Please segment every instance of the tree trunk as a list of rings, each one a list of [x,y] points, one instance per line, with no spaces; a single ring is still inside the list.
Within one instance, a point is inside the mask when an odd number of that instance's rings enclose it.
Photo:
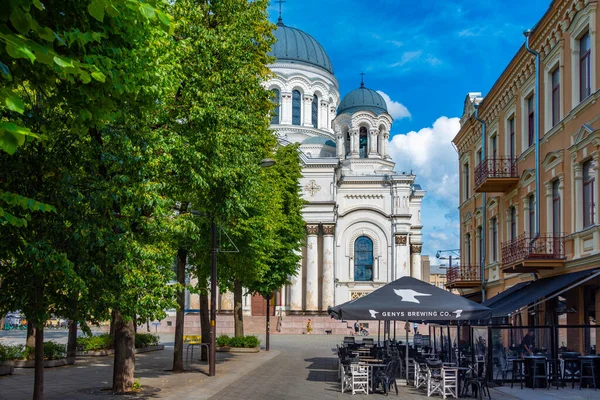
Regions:
[[[76,349],[77,345],[76,341],[77,337],[77,321],[73,320],[68,320],[68,333],[67,354],[67,358],[76,358]]]
[[[0,330],[4,330],[5,322],[5,316],[1,316],[3,317],[0,317]]]
[[[44,368],[44,344],[43,342],[44,338],[43,325],[39,325],[41,326],[36,326],[35,333],[35,354],[34,381],[33,400],[43,400]]]
[[[243,315],[243,290],[241,282],[235,278],[234,283],[234,328],[235,336],[244,336]]]
[[[109,333],[112,338],[114,343],[115,333],[115,322],[116,314],[114,310],[112,311],[111,312],[111,317],[109,329]]]
[[[27,330],[26,347],[30,349],[29,353],[28,354],[28,360],[34,360],[35,358],[36,336],[36,331],[32,322],[28,320],[27,326]]]
[[[200,292],[200,317],[201,333],[202,343],[210,343],[209,302],[208,295],[205,289]],[[208,357],[207,350],[203,345],[202,350],[201,361],[207,361]]]
[[[185,278],[187,255],[187,251],[183,249],[179,249],[177,254],[176,267],[177,282],[183,287],[180,290],[177,295],[178,308],[176,312],[176,320],[174,344],[174,352],[172,372],[179,373],[184,371],[183,358],[183,349],[184,345],[183,341],[184,329],[185,303]]]
[[[113,382],[112,391],[119,393],[127,392],[131,391],[134,383],[135,355],[135,344],[134,321],[125,321],[119,311],[114,311],[114,330],[115,335],[114,346],[115,350],[114,357]]]

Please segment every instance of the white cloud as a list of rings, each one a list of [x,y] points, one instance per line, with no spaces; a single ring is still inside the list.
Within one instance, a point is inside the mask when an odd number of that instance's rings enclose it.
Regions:
[[[392,65],[392,67],[396,67],[403,66],[411,62],[418,60],[422,54],[422,50],[419,50],[415,51],[408,51],[403,53],[400,60]]]
[[[417,181],[427,192],[423,202],[421,213],[424,237],[424,253],[432,255],[439,249],[452,249],[458,247],[459,241],[458,201],[459,185],[458,156],[451,142],[460,129],[459,118],[449,118],[444,116],[437,119],[432,126],[403,134],[394,134],[389,146],[389,152],[396,164],[396,172],[411,171],[417,176]]]
[[[398,102],[392,100],[389,95],[388,95],[382,91],[377,91],[384,99],[386,103],[389,114],[396,120],[404,118],[410,118],[411,114],[407,108],[402,104]]]

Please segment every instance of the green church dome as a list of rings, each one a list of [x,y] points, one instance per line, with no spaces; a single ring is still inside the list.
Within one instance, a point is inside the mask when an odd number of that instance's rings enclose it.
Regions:
[[[366,88],[362,83],[360,87],[350,92],[343,98],[338,108],[338,115],[343,113],[352,114],[358,111],[371,111],[377,115],[388,112],[386,102],[380,94],[373,90]]]
[[[312,65],[324,69],[333,75],[333,70],[331,62],[328,56],[321,45],[310,35],[298,29],[286,26],[281,22],[277,24],[277,28],[273,33],[276,39],[271,49],[270,55],[276,57],[277,61],[306,64]]]

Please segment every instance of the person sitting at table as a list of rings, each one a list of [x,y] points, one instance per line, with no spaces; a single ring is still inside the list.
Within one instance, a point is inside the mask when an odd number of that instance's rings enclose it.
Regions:
[[[534,355],[535,333],[533,329],[529,329],[528,334],[523,337],[521,345],[523,353],[523,354],[528,355]]]

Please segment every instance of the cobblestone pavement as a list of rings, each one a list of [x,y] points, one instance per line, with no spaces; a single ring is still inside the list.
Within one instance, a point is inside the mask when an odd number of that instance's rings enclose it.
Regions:
[[[167,347],[162,351],[137,355],[136,374],[146,392],[133,396],[113,396],[105,390],[110,384],[112,377],[112,357],[84,358],[78,359],[76,365],[45,369],[45,399],[50,400],[67,399],[90,400],[100,400],[108,398],[129,399],[169,399],[176,400],[199,399],[255,400],[262,399],[317,399],[384,398],[382,394],[372,394],[367,397],[340,393],[340,387],[337,377],[337,363],[334,351],[335,345],[341,342],[342,337],[322,335],[273,335],[271,341],[271,351],[254,354],[232,354],[218,353],[217,377],[207,377],[207,363],[196,363],[188,365],[189,371],[182,374],[173,374],[168,371],[172,362],[172,336],[164,335],[160,339]],[[491,388],[492,400],[514,399],[535,400],[549,399],[574,400],[600,400],[600,391],[572,389],[549,390],[541,389],[536,390],[505,387]],[[23,400],[32,398],[33,369],[17,369],[13,376],[0,377],[0,400]],[[401,386],[399,399],[408,400],[427,399],[424,392]],[[25,338],[17,334],[3,335],[0,331],[0,342],[21,342]],[[54,332],[52,339],[62,342],[66,341],[66,333]]]

